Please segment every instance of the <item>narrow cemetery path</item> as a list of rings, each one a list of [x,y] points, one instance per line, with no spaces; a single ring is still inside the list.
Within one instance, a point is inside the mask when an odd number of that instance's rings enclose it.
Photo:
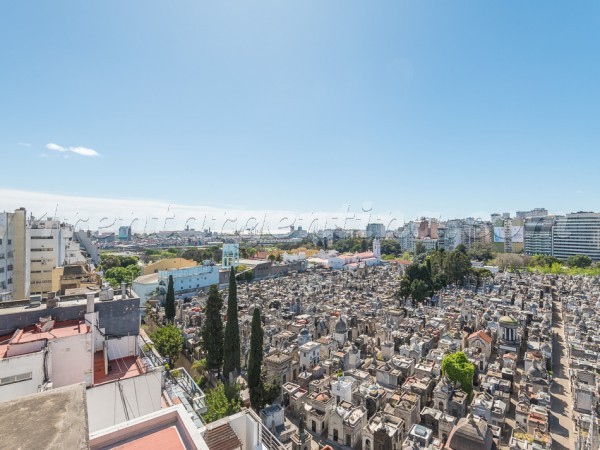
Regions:
[[[550,429],[553,442],[552,449],[575,449],[575,437],[573,432],[572,409],[573,402],[570,385],[569,376],[569,364],[564,331],[564,326],[562,318],[562,306],[560,301],[553,300],[553,362],[552,366],[554,383],[551,388],[551,406]]]

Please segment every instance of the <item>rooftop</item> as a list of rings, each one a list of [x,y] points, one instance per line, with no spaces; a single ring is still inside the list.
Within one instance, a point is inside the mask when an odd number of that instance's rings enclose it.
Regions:
[[[146,373],[147,370],[140,358],[136,356],[132,356],[124,358],[119,358],[108,361],[108,373],[104,374],[104,355],[103,351],[97,351],[94,356],[94,385],[97,385],[122,379],[131,378]]]
[[[0,359],[7,357],[30,353],[41,350],[41,348],[35,348],[22,346],[18,345],[37,341],[49,340],[69,337],[90,332],[90,327],[82,320],[72,320],[61,322],[55,322],[50,319],[49,320],[16,331],[11,335],[0,336]],[[47,329],[49,331],[41,331]]]
[[[85,388],[84,384],[76,384],[26,396],[0,404],[0,415],[3,419],[0,423],[0,436],[2,436],[2,447],[11,449],[48,448],[81,449],[88,449],[88,439],[89,435],[87,418]]]

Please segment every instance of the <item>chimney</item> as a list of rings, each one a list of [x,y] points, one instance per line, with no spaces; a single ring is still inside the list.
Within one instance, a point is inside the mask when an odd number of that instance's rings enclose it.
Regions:
[[[51,309],[56,307],[57,303],[56,293],[54,292],[48,292],[48,294],[46,304],[47,309]]]
[[[88,293],[87,296],[87,306],[86,313],[93,313],[95,308],[94,304],[95,300],[95,293]]]
[[[127,283],[123,282],[121,284],[121,299],[127,299]]]

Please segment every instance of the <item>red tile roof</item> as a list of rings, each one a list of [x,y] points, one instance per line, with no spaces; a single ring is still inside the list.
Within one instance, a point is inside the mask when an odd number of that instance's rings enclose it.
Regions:
[[[208,430],[207,431],[204,437],[206,443],[211,450],[234,450],[243,447],[237,435],[228,422],[224,424]]]
[[[478,337],[483,340],[490,344],[492,343],[492,339],[489,335],[484,332],[480,330],[480,331],[475,332],[468,336],[469,341],[470,340]]]

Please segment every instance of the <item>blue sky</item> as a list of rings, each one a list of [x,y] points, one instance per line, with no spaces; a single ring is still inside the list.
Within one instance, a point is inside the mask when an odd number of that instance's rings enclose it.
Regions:
[[[354,211],[367,201],[380,213],[399,210],[406,219],[427,212],[445,217],[466,216],[479,212],[508,211],[544,206],[553,211],[599,210],[600,124],[600,2],[438,1],[407,2],[309,1],[286,2],[114,1],[5,2],[0,13],[0,144],[4,200],[0,210],[10,207],[9,190],[88,197],[146,199],[169,203],[258,210],[335,211],[349,204]]]

